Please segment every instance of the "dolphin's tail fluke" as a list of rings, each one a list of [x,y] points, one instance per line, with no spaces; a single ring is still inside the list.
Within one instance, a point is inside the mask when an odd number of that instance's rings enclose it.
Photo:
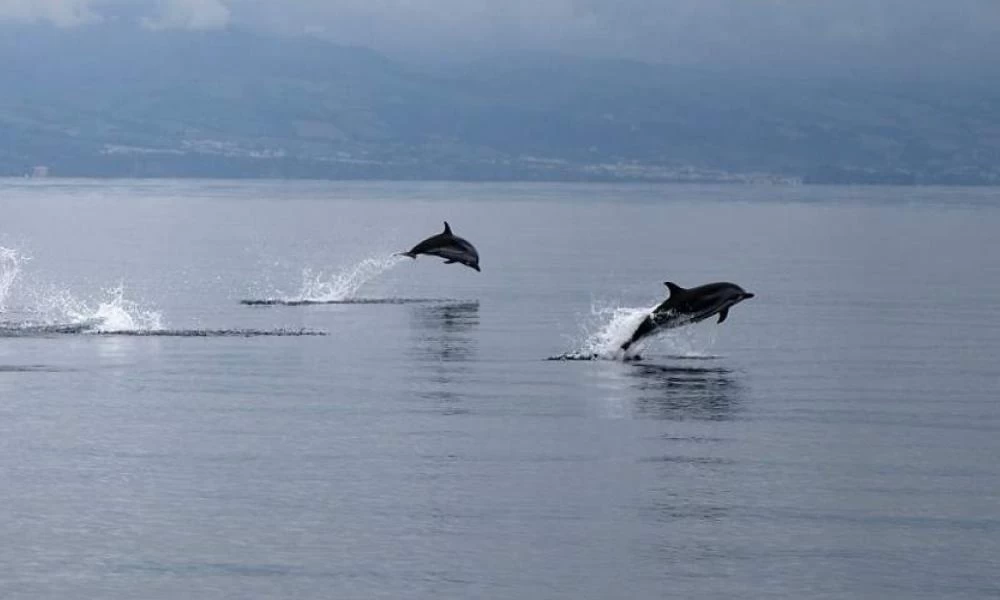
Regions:
[[[412,253],[412,251],[408,251],[406,252],[398,252],[393,255],[396,256],[402,256],[409,257],[413,259],[416,259],[416,254]]]

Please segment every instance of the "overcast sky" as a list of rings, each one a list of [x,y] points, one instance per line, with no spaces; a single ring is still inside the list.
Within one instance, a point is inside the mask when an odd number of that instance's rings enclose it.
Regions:
[[[840,65],[850,68],[887,67],[953,69],[967,65],[1000,66],[1000,0],[0,0],[0,19],[19,21],[46,21],[67,27],[108,20],[135,22],[150,28],[220,29],[232,27],[294,35],[317,35],[341,43],[365,46],[394,55],[450,58],[515,51],[555,51],[593,56],[626,57],[658,62],[688,64],[829,67]]]

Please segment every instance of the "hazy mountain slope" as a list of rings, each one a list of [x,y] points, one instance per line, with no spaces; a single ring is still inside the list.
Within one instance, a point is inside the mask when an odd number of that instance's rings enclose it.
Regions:
[[[240,32],[152,32],[122,25],[65,29],[0,27],[0,174],[19,174],[41,164],[62,175],[359,177],[485,179],[740,179],[744,174],[761,173],[811,180],[986,183],[1000,181],[1000,90],[998,82],[916,83],[759,77],[749,73],[718,73],[623,62],[534,56],[426,71],[398,64],[370,51],[301,38],[264,37]]]

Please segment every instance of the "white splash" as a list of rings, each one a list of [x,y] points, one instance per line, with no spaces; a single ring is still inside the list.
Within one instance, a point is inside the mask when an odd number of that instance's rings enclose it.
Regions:
[[[101,333],[114,332],[137,332],[163,330],[162,313],[145,308],[138,303],[125,297],[125,289],[123,283],[118,286],[105,290],[102,298],[96,301],[87,302],[80,300],[65,290],[53,291],[43,295],[38,304],[38,312],[44,315],[47,323],[73,324],[88,325],[88,331]]]
[[[0,313],[6,309],[6,301],[15,281],[20,273],[22,264],[27,258],[23,256],[15,249],[0,246]]]
[[[163,329],[161,312],[144,308],[138,302],[125,298],[125,288],[123,284],[104,291],[98,299],[82,300],[66,289],[49,285],[36,284],[18,288],[18,297],[24,304],[15,308],[15,320],[2,320],[3,326],[12,331],[55,331],[72,330],[78,332],[143,332]],[[0,246],[0,313],[7,310],[6,303],[23,265],[29,258],[14,249]]]
[[[585,338],[576,354],[586,356],[608,360],[623,358],[625,353],[620,348],[622,344],[628,340],[642,321],[650,313],[651,308],[642,308],[592,305],[590,319],[583,326]],[[602,323],[597,330],[591,333],[595,323]]]
[[[99,303],[97,308],[89,318],[100,321],[95,330],[102,332],[117,331],[126,332],[163,330],[162,312],[144,308],[136,302],[125,298],[123,284],[106,291],[108,298]]]
[[[401,262],[407,260],[405,257],[392,255],[387,256],[367,258],[352,266],[331,275],[320,272],[314,272],[307,268],[302,271],[302,287],[297,296],[283,299],[288,301],[299,302],[333,302],[354,299],[361,288],[368,283]]]
[[[590,317],[583,326],[583,340],[579,345],[579,350],[567,353],[557,358],[570,359],[589,359],[616,360],[636,357],[653,344],[666,346],[670,356],[680,358],[702,358],[711,357],[707,350],[715,343],[716,335],[715,330],[693,325],[668,330],[641,340],[632,345],[626,353],[620,346],[630,338],[644,318],[651,312],[654,307],[643,308],[593,305],[591,309]]]

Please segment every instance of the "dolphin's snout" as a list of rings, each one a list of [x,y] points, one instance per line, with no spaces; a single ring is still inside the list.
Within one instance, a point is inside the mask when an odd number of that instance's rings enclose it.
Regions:
[[[743,295],[743,299],[750,299],[755,297],[755,295],[754,293],[746,292]]]

